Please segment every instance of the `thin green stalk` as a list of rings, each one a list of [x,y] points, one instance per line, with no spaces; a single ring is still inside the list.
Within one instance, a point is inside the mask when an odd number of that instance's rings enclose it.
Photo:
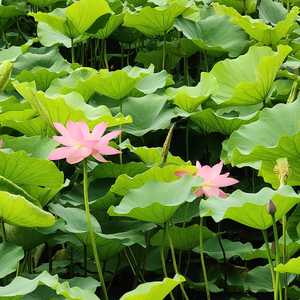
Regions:
[[[291,13],[290,12],[290,0],[287,0],[287,14]]]
[[[160,254],[162,266],[163,271],[164,275],[165,278],[169,278],[168,277],[166,269],[164,254],[164,246],[166,235],[166,231],[167,223],[168,223],[167,221],[164,225],[163,236],[163,240],[161,241],[163,241],[160,248]],[[171,299],[174,300],[175,300],[175,299],[172,292],[169,293]]]
[[[128,67],[130,63],[129,56],[130,58],[130,53],[131,45],[130,43],[128,47],[127,60],[127,65]]]
[[[226,300],[227,298],[227,267],[226,254],[224,248],[222,244],[221,237],[222,236],[218,235],[218,240],[220,247],[222,251],[224,264],[224,296]],[[218,233],[220,233],[221,229],[221,220],[218,224]]]
[[[199,236],[200,240],[199,244],[200,248],[200,255],[202,268],[204,279],[206,291],[207,296],[207,300],[210,300],[210,293],[208,283],[204,258],[203,247],[203,219],[204,218],[200,217],[200,225]]]
[[[128,254],[127,253],[126,248],[124,248],[124,253],[128,262],[129,265],[132,271],[134,276],[136,275],[134,268],[131,262]]]
[[[186,205],[186,209],[185,211],[183,223],[182,228],[185,228],[187,215],[188,213],[189,203],[188,201]],[[181,268],[182,254],[182,250],[180,250],[179,254],[178,267],[179,272]]]
[[[104,47],[104,41],[102,38],[101,43],[100,57],[99,68],[99,69],[104,68],[105,68],[105,65],[103,59],[104,55],[103,53],[104,49],[103,51]]]
[[[275,217],[275,214],[273,214],[272,217],[273,227],[274,237],[276,248],[276,265],[277,267],[280,263],[280,250],[279,245],[278,234]],[[280,274],[277,270],[276,273],[276,296],[275,300],[279,299],[278,298],[278,292],[279,294],[280,300],[282,300],[282,294],[280,276]]]
[[[285,214],[282,218],[282,222],[283,240],[283,262],[282,260],[283,265],[286,264],[286,216]],[[284,294],[284,299],[287,300],[288,300],[287,295],[287,290],[288,286],[287,279],[287,273],[284,273],[284,283],[285,287]]]
[[[108,297],[104,279],[102,272],[100,263],[99,259],[95,240],[94,233],[92,225],[89,207],[88,196],[88,181],[87,162],[87,158],[84,158],[84,197],[85,207],[87,219],[89,230],[92,246],[94,256],[97,269],[100,281],[103,294],[105,300],[108,300]]]
[[[189,249],[188,254],[188,258],[186,268],[184,273],[184,277],[186,277],[190,263],[191,259],[191,252]]]
[[[271,272],[272,280],[274,291],[274,300],[276,296],[275,294],[277,294],[276,289],[276,284],[275,273],[273,264],[269,247],[268,240],[267,232],[266,230],[262,230],[263,235],[266,249],[267,256]]]
[[[107,57],[106,42],[105,38],[103,41],[103,48],[104,46],[103,52],[104,56],[105,68],[109,70],[109,67]]]
[[[166,31],[164,34],[163,50],[162,66],[162,70],[166,69],[165,68],[166,51]]]
[[[177,265],[176,261],[175,252],[172,241],[171,236],[169,233],[169,222],[166,222],[165,224],[165,228],[166,234],[168,238],[170,248],[171,252],[173,267],[176,274],[179,274]],[[189,300],[189,299],[185,291],[182,283],[179,284],[179,285],[183,295],[184,299]]]
[[[71,39],[71,51],[72,63],[75,63],[75,59],[74,46],[74,41],[72,37]]]
[[[52,266],[52,258],[53,254],[52,253],[52,247],[48,245],[48,254],[49,268],[49,273],[51,272],[53,267]]]
[[[121,43],[121,67],[123,70],[124,66],[124,49],[122,41]]]
[[[84,68],[84,66],[85,58],[84,60],[85,56],[85,46],[83,42],[81,44],[81,64]]]
[[[107,288],[107,292],[109,291],[116,276],[117,275],[121,260],[120,251],[118,254],[118,260],[115,270],[111,279],[110,280],[109,284]]]

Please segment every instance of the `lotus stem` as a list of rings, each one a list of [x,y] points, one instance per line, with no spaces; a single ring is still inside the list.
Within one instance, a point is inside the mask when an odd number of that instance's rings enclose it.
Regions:
[[[202,268],[204,279],[206,291],[207,296],[207,300],[210,300],[210,294],[208,282],[206,271],[205,263],[204,259],[203,246],[203,219],[204,218],[200,217],[200,224],[199,237],[200,255]]]
[[[102,39],[103,43],[103,54],[104,56],[105,68],[109,70],[109,67],[107,57],[106,42],[105,38],[103,41]]]
[[[179,274],[176,261],[175,252],[172,241],[171,237],[169,233],[169,225],[167,221],[165,224],[165,228],[166,234],[168,238],[170,248],[171,252],[172,259],[174,270],[176,274]],[[179,285],[183,295],[184,299],[189,300],[189,299],[185,291],[182,283],[179,284]]]
[[[120,112],[122,115],[122,109],[123,99],[120,99]],[[119,137],[119,146],[122,142],[122,132],[120,132]],[[122,164],[122,153],[123,152],[119,153],[120,163],[121,166]],[[120,130],[122,130],[122,124],[120,124],[119,127]]]
[[[164,34],[163,48],[163,52],[162,65],[162,70],[166,69],[165,68],[166,51],[166,31]]]
[[[84,158],[83,163],[84,161],[84,197],[85,207],[87,219],[89,230],[92,246],[94,256],[97,269],[99,277],[101,283],[101,287],[104,297],[105,300],[108,300],[108,297],[104,279],[102,272],[100,263],[99,259],[95,240],[94,233],[92,225],[89,207],[88,196],[88,181],[87,162],[87,158]]]
[[[283,262],[282,260],[283,265],[286,264],[286,216],[285,214],[282,218],[282,222],[283,240],[283,253],[282,251],[283,258]],[[285,287],[284,294],[284,299],[287,300],[287,290],[288,286],[287,279],[287,273],[284,273],[284,283]]]
[[[275,217],[275,214],[273,214],[272,217],[273,227],[274,237],[276,249],[276,265],[277,267],[280,263],[280,250],[279,245],[278,234]],[[280,300],[282,300],[282,294],[280,276],[280,274],[277,270],[276,273],[276,295],[275,300],[279,299],[278,298],[278,292],[279,294]]]
[[[72,37],[71,40],[71,55],[72,59],[71,57],[72,61],[72,64],[75,63],[75,59],[74,46],[74,41]]]
[[[272,279],[273,286],[274,290],[274,300],[276,297],[275,293],[276,294],[277,294],[276,289],[276,284],[275,273],[273,263],[271,256],[271,255],[268,242],[267,232],[266,230],[262,230],[263,235],[266,249],[267,257],[269,263]]]

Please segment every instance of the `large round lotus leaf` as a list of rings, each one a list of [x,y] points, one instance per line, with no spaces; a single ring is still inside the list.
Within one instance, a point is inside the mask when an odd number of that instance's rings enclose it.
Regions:
[[[285,265],[281,264],[278,265],[275,270],[281,273],[289,273],[300,274],[300,257],[296,257],[298,258],[293,258],[286,263]]]
[[[22,10],[17,7],[18,6],[13,5],[9,5],[7,6],[0,4],[0,19],[7,19],[13,17],[22,15],[26,15],[28,13],[24,10]]]
[[[21,196],[11,194],[7,192],[0,191],[0,217],[3,222],[14,225],[24,227],[47,227],[52,225],[55,223],[55,219],[53,215],[39,208],[31,203]]]
[[[95,38],[100,39],[105,39],[109,37],[112,33],[123,21],[125,13],[120,13],[122,14],[116,15],[114,14],[110,15],[109,19],[106,24],[104,28],[100,29],[95,33],[91,33],[89,29],[87,32],[87,34]]]
[[[127,67],[121,70],[118,70],[114,72],[110,72],[106,74],[102,73],[92,76],[83,83],[88,86],[92,89],[106,96],[111,98],[120,100],[127,96],[134,88],[142,78],[154,72],[154,68],[155,67],[151,66],[147,69],[140,68],[136,67],[132,68],[131,67]]]
[[[24,256],[24,252],[22,248],[16,245],[7,242],[3,242],[0,246],[0,263],[1,267],[0,272],[0,278],[2,278],[11,273],[17,270],[17,264]]]
[[[184,281],[186,281],[184,277],[178,274],[176,274],[173,279],[167,278],[166,278],[161,282],[151,282],[140,284],[135,290],[128,292],[121,297],[120,300],[154,300],[152,299],[158,300],[162,300],[179,284]]]
[[[259,19],[253,19],[248,16],[242,16],[235,10],[231,7],[221,7],[218,3],[214,3],[213,6],[216,11],[218,15],[229,15],[232,19],[232,23],[239,25],[244,31],[248,33],[251,37],[265,45],[274,45],[287,33],[299,12],[299,7],[294,6],[292,11],[288,14],[286,16],[285,20],[278,22],[275,27],[269,26],[265,24],[263,20]],[[267,10],[271,15],[271,7],[274,5],[270,5],[263,3],[263,6],[268,6]],[[263,17],[267,17],[269,19],[270,15],[263,14]],[[278,9],[277,11],[276,16],[276,21],[278,21]],[[274,21],[274,16],[271,20],[267,21]],[[267,2],[266,0],[261,2]],[[279,13],[282,14],[282,12]]]
[[[269,228],[272,224],[272,217],[267,212],[267,204],[270,199],[277,205],[277,211],[275,215],[276,222],[277,221],[299,202],[299,197],[290,186],[284,186],[284,187],[276,191],[269,188],[264,188],[259,192],[255,194],[242,192],[243,191],[238,190],[233,193],[226,199],[222,199],[215,196],[212,196],[205,201],[201,201],[200,206],[200,216],[211,216],[217,222],[228,218],[235,221],[250,227],[263,230]]]
[[[219,132],[226,136],[230,136],[232,132],[236,131],[238,129],[243,125],[257,121],[260,111],[256,109],[254,113],[250,107],[249,110],[247,105],[244,109],[241,107],[230,107],[226,109],[221,109],[214,111],[210,108],[200,111],[190,116],[191,120],[198,124],[202,129],[211,132]],[[246,113],[248,109],[249,113]],[[258,108],[257,105],[254,107]]]
[[[171,123],[171,119],[177,117],[174,113],[174,107],[168,103],[166,95],[162,96],[155,94],[149,94],[139,98],[132,97],[126,98],[123,102],[123,107],[122,111],[125,115],[129,114],[132,118],[133,122],[129,124],[125,124],[122,128],[123,131],[132,134],[136,136],[142,136],[148,132],[152,130],[166,129]]]
[[[113,126],[132,121],[129,115],[126,119],[122,114],[113,117],[107,107],[102,105],[96,108],[86,104],[82,96],[75,92],[65,95],[57,95],[53,97],[49,97],[41,91],[37,92],[34,83],[23,83],[21,84],[15,83],[15,87],[20,94],[39,112],[45,122],[44,126],[49,128],[53,127],[52,131],[47,135],[55,135],[57,130],[53,126],[53,122],[58,122],[65,125],[69,119],[75,122],[84,120],[92,130],[94,126],[103,121],[109,123],[109,126]],[[40,124],[36,124],[37,130],[40,131]],[[22,132],[22,123],[18,130]]]
[[[270,47],[262,47],[252,46],[246,54],[240,56],[236,59],[226,59],[215,64],[210,73],[215,76],[219,84],[219,92],[215,95],[210,96],[213,99],[206,102],[207,107],[216,108],[232,106],[253,105],[264,101],[268,93],[271,88],[279,68],[287,55],[292,49],[288,46],[280,45],[278,48],[278,52],[274,52]]]
[[[137,29],[141,32],[150,37],[156,36],[160,36],[169,31],[172,27],[176,17],[183,13],[187,8],[184,6],[174,1],[167,8],[161,9],[153,8],[149,6],[145,7],[140,10],[138,14],[133,14],[127,13],[124,19],[123,25],[129,27],[133,27]]]
[[[28,0],[27,2],[40,8],[44,8],[45,7],[53,4],[61,0]]]
[[[83,33],[101,16],[108,13],[111,11],[106,1],[102,0],[87,0],[74,3],[65,9],[55,9],[51,14],[39,12],[35,14],[31,12],[29,15],[34,17],[35,21],[47,23],[52,29],[59,31],[69,38],[73,38],[77,37]]]
[[[162,182],[171,182],[179,178],[174,173],[177,171],[185,171],[191,174],[196,172],[195,166],[184,166],[172,165],[168,165],[163,168],[156,166],[153,167],[141,174],[138,174],[132,178],[125,174],[118,177],[114,185],[112,186],[111,191],[121,196],[125,196],[128,191],[132,189],[140,189],[143,185],[151,180],[154,180]]]
[[[33,279],[31,280],[23,277],[17,276],[11,283],[4,287],[0,287],[0,295],[1,299],[11,299],[15,300],[23,298],[22,295],[24,295],[28,294],[36,289],[39,285],[43,284],[48,286],[51,287],[58,283],[58,275],[52,276],[47,272],[45,270],[44,272]],[[8,298],[5,297],[10,297]]]
[[[201,20],[197,23],[179,16],[176,21],[174,25],[178,30],[182,31],[185,36],[189,39],[193,41],[200,49],[209,51],[220,52],[221,54],[228,53],[231,57],[235,57],[241,54],[245,46],[249,42],[248,34],[237,25],[233,24],[230,17],[225,15],[224,16],[214,15],[209,17],[204,20]],[[232,36],[236,37],[233,40]]]
[[[47,241],[50,237],[38,231],[37,230],[36,228],[20,227],[8,224],[5,224],[5,228],[6,236],[7,241],[19,246],[20,246],[25,250],[30,250]]]
[[[109,215],[114,216],[125,216],[144,221],[156,223],[165,223],[173,215],[180,205],[187,201],[188,202],[192,202],[196,197],[191,188],[200,186],[205,181],[200,177],[195,177],[188,175],[184,175],[182,179],[174,181],[169,183],[152,180],[148,182],[139,189],[129,190],[126,195],[122,200],[118,207],[111,206],[108,211]]]
[[[201,75],[201,81],[194,87],[190,87],[184,86],[177,88],[171,88],[173,87],[167,89],[164,94],[168,96],[168,100],[170,100],[176,105],[180,107],[181,109],[190,113],[194,111],[198,108],[201,103],[208,99],[211,94],[216,94],[219,89],[218,83],[216,79],[213,75],[208,73],[202,72]]]
[[[241,163],[263,160],[270,161],[276,161],[278,158],[287,157],[288,161],[300,159],[299,152],[300,152],[299,143],[300,134],[299,131],[299,124],[300,118],[299,114],[300,106],[300,101],[298,100],[289,105],[279,104],[271,108],[264,108],[260,114],[258,122],[257,121],[242,127],[231,135],[228,142],[228,156],[234,166]]]

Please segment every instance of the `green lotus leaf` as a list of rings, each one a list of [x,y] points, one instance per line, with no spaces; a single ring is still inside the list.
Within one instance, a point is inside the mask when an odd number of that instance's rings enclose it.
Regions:
[[[210,132],[219,132],[226,136],[230,136],[233,132],[237,130],[243,125],[251,123],[258,120],[260,111],[258,110],[252,113],[246,114],[248,106],[244,111],[241,107],[241,112],[238,111],[231,107],[226,110],[225,109],[221,109],[214,111],[210,108],[200,111],[190,116],[191,120],[197,124],[202,128],[208,128]],[[249,109],[250,113],[252,111]]]
[[[145,66],[143,67],[148,67],[153,64],[155,67],[155,71],[158,72],[162,70],[162,66],[163,56],[164,58],[163,50],[154,50],[146,53],[142,51],[138,52],[138,53],[135,58],[135,62],[141,63]],[[173,54],[167,53],[166,52],[165,60],[165,64],[166,66],[170,66],[170,69],[173,70],[181,59],[181,57],[172,55]]]
[[[1,176],[0,177],[0,190],[3,191],[9,192],[10,194],[19,195],[23,197],[30,202],[36,206],[40,208],[42,208],[38,200],[35,199],[24,190],[17,185],[15,184],[11,181]]]
[[[52,67],[54,70],[58,67],[62,66],[67,64],[64,59],[59,52],[59,48],[48,48],[43,47],[39,48],[29,48],[23,55],[19,55],[14,63],[12,71],[11,78],[14,78],[25,70],[34,72],[39,69],[46,68],[48,69]],[[56,61],[62,61],[59,63]]]
[[[48,137],[38,136],[29,137],[21,136],[23,137],[18,137],[11,140],[6,141],[5,143],[5,147],[11,149],[15,152],[23,150],[32,157],[42,159],[48,159],[49,155],[49,154],[60,144],[53,139]]]
[[[184,6],[176,2],[172,2],[169,6],[165,8],[152,8],[148,6],[141,9],[137,14],[133,14],[127,13],[124,19],[123,25],[128,27],[132,27],[137,29],[148,37],[159,36],[163,35],[171,29],[174,23],[176,17],[183,13],[187,8]]]
[[[265,45],[275,45],[282,37],[286,35],[299,12],[299,7],[294,6],[292,10],[286,17],[285,21],[279,21],[274,28],[263,23],[252,19],[247,16],[242,16],[234,17],[232,20],[233,23],[238,25],[244,30],[253,38]]]
[[[6,153],[4,148],[0,153],[0,175],[10,180],[21,187],[25,185],[39,186],[44,187],[57,188],[61,186],[63,182],[63,173],[58,170],[53,162],[44,159],[40,159],[29,157],[25,151],[20,151],[13,153]]]
[[[125,14],[126,13],[121,13],[117,15],[115,14],[111,14],[104,28],[99,29],[96,33],[92,32],[89,30],[87,30],[87,34],[95,38],[102,39],[104,40],[105,39],[109,37],[112,33],[123,21]]]
[[[0,66],[0,95],[4,90],[9,80],[13,66],[13,64],[9,61],[4,61]]]
[[[55,221],[55,219],[53,215],[45,211],[44,211],[25,199],[24,197],[18,195],[14,195],[4,191],[0,191],[0,215],[3,222],[14,225],[18,226],[27,227],[45,227],[53,225]],[[1,290],[0,293],[1,296]]]
[[[176,39],[176,38],[170,42],[167,42],[166,45],[166,51],[171,53],[177,56],[187,58],[199,51],[199,47],[189,39],[185,38]]]
[[[130,97],[126,98],[123,102],[122,107],[122,113],[131,115],[133,122],[129,124],[125,124],[121,127],[123,131],[137,136],[141,136],[148,132],[152,130],[165,129],[170,125],[172,117],[173,118],[177,116],[174,113],[174,109],[167,101],[167,96],[162,96],[155,94],[150,94],[140,98]]]
[[[255,268],[248,272],[246,277],[244,286],[245,290],[250,290],[255,293],[260,292],[269,292],[273,291],[272,277],[271,276],[270,268],[269,264],[266,264],[268,265],[255,267]],[[294,280],[295,276],[294,274],[288,274],[287,278],[287,282],[288,284],[292,281]],[[283,276],[281,276],[281,286],[283,286],[284,285]]]
[[[264,243],[259,249],[253,249],[249,252],[244,255],[243,259],[245,260],[249,260],[258,258],[262,258],[267,259],[267,253],[266,248]],[[291,258],[296,252],[300,250],[300,241],[293,242],[289,236],[288,234],[286,237],[286,257]],[[282,237],[279,239],[280,257],[284,256],[283,255],[283,237],[281,236]],[[271,258],[275,260],[276,258],[276,254],[271,251],[270,250]],[[269,249],[271,249],[272,243],[269,243]]]
[[[38,22],[37,29],[37,33],[39,41],[42,45],[46,47],[50,47],[54,45],[58,46],[63,45],[67,48],[71,48],[71,39],[69,38],[59,31],[56,31],[51,28],[47,23]],[[79,37],[74,38],[73,43],[74,44],[82,42],[88,39],[89,37],[90,36],[84,33],[83,34],[78,36]]]
[[[33,83],[23,83],[21,84],[15,83],[15,87],[22,96],[36,108],[45,121],[47,125],[53,127],[53,122],[58,122],[65,125],[69,119],[75,122],[83,120],[92,128],[102,121],[110,123],[108,126],[114,126],[131,121],[130,117],[125,117],[121,114],[114,117],[111,114],[108,108],[102,105],[96,108],[86,104],[81,95],[75,92],[65,95],[55,95],[56,98],[48,97],[41,91],[37,92]],[[56,132],[54,127],[52,134],[53,136]]]
[[[166,278],[161,282],[150,282],[142,284],[140,284],[137,288],[132,291],[128,292],[121,297],[120,300],[151,300],[155,298],[157,300],[162,300],[179,284],[184,281],[186,281],[184,277],[178,274],[176,274],[173,279],[167,278]]]
[[[180,250],[188,251],[193,249],[199,245],[199,225],[195,224],[185,228],[181,228],[176,226],[172,226],[169,230],[169,233],[171,237],[174,248]],[[163,230],[159,230],[151,239],[150,242],[152,246],[161,246],[163,242]],[[214,238],[214,234],[206,227],[203,227],[203,242],[208,240]],[[168,237],[165,237],[164,246],[169,247]]]
[[[71,39],[77,37],[83,33],[101,16],[111,12],[110,8],[105,0],[87,0],[82,2],[80,1],[74,3],[65,9],[56,9],[50,13],[45,13],[39,12],[35,14],[31,13],[27,14],[35,18],[35,21],[47,23],[53,30],[57,30],[59,31]]]
[[[217,15],[214,15],[207,18],[196,23],[196,22],[180,17],[176,21],[174,25],[178,30],[182,31],[185,36],[189,39],[193,41],[200,49],[210,51],[216,51],[220,52],[220,57],[224,52],[229,54],[230,57],[235,57],[241,54],[244,48],[249,41],[247,33],[238,26],[232,23],[230,17],[225,15],[221,16]],[[231,39],[233,35],[235,38]]]
[[[18,100],[14,95],[8,96],[5,92],[0,95],[0,100],[1,112],[2,114],[9,111],[22,111],[26,109],[30,109],[32,108],[30,104],[26,101]]]
[[[172,220],[174,224],[178,223],[191,222],[193,218],[198,218],[199,216],[199,208],[200,200],[199,198],[197,199],[191,203],[188,202],[179,207],[179,208],[174,214],[172,217]]]
[[[299,131],[299,116],[297,112],[300,108],[300,101],[298,100],[289,105],[279,104],[271,108],[266,108],[261,111],[258,121],[252,123],[242,127],[231,135],[228,141],[228,156],[231,160],[232,164],[236,165],[241,163],[257,161],[263,160],[268,161],[274,161],[279,158],[286,157],[290,163],[294,160],[296,161],[294,166],[296,170],[299,157],[298,140],[300,136]]]
[[[215,0],[221,5],[223,5],[234,8],[237,11],[241,14],[244,12],[245,2],[245,0]]]
[[[89,200],[90,208],[95,209],[103,210],[107,211],[108,208],[112,205],[118,205],[120,201],[121,197],[117,196],[110,191],[111,186],[114,182],[114,180],[109,178],[104,178],[98,179],[92,181],[89,186]],[[84,190],[82,184],[78,184],[69,192],[60,196],[59,202],[63,204],[69,203],[75,206],[84,205]]]
[[[29,39],[26,43],[19,47],[20,46],[11,46],[10,48],[1,50],[1,54],[0,63],[2,63],[7,60],[13,62],[17,59],[20,55],[25,54],[29,47],[34,43],[38,41],[37,37],[32,39]]]
[[[190,188],[199,186],[203,183],[203,179],[198,176],[196,178],[185,174],[182,179],[174,181],[169,183],[152,180],[146,183],[140,189],[129,190],[118,206],[116,207],[111,206],[108,211],[109,216],[125,216],[144,221],[156,223],[165,223],[185,201],[192,202],[196,197]]]
[[[40,232],[35,228],[31,227],[21,227],[8,224],[5,224],[5,228],[6,238],[8,242],[12,243],[21,247],[26,251],[27,251],[31,250],[44,243],[52,237],[55,235],[51,234],[46,235]]]
[[[290,46],[278,45],[278,52],[273,52],[270,47],[261,47],[251,46],[247,54],[240,56],[236,59],[220,61],[215,65],[210,73],[215,76],[219,84],[219,91],[216,95],[212,95],[212,100],[207,101],[207,107],[217,108],[232,106],[253,105],[264,101],[266,96],[270,90],[278,70],[284,59],[291,50]]]
[[[283,264],[279,264],[275,269],[277,271],[281,273],[287,273],[300,274],[300,257],[296,257],[298,258],[293,258],[290,260],[284,265]]]
[[[86,80],[96,73],[97,73],[97,71],[91,68],[78,68],[73,72],[66,78],[61,78],[54,80],[53,81],[48,89],[47,88],[46,94],[50,96],[51,96],[56,93],[65,94],[63,95],[73,92],[71,91],[75,91],[77,92],[83,96],[85,100],[85,102],[87,102],[95,92],[95,91],[88,86],[81,82]]]
[[[58,275],[52,276],[47,272],[45,270],[43,273],[39,275],[35,278],[31,280],[20,276],[17,276],[11,283],[4,287],[0,287],[0,297],[7,297],[20,296],[28,294],[36,289],[39,285],[43,284],[48,286],[51,287],[58,283]],[[24,297],[22,297],[15,297],[11,299],[20,299]]]
[[[18,262],[19,261],[24,257],[24,252],[22,248],[16,245],[7,242],[3,242],[0,246],[0,261],[1,267],[0,274],[0,278],[2,278],[11,273],[15,271],[16,271]]]
[[[67,62],[63,60],[58,60],[49,68],[43,68],[38,70],[34,72],[31,69],[30,71],[26,70],[22,71],[19,75],[17,75],[15,79],[20,83],[27,82],[35,81],[36,86],[37,90],[46,91],[54,79],[62,77],[66,75],[70,72],[72,71],[72,70]]]
[[[125,174],[119,176],[116,181],[114,185],[112,186],[111,191],[121,196],[125,196],[127,192],[131,189],[138,189],[142,187],[146,183],[151,180],[154,180],[162,182],[167,182],[169,183],[179,178],[174,173],[177,171],[184,171],[188,172],[192,174],[195,173],[196,169],[194,166],[186,166],[170,165],[163,168],[156,166],[151,168],[147,171],[142,174],[137,175],[132,178]]]
[[[28,0],[27,2],[40,8],[44,8],[45,7],[53,4],[60,1],[61,0]]]
[[[227,218],[253,228],[264,230],[268,228],[272,225],[272,218],[267,212],[267,204],[270,199],[277,205],[277,211],[275,215],[276,222],[277,221],[299,202],[299,197],[290,186],[286,186],[276,191],[272,190],[269,188],[264,188],[256,194],[245,193],[239,190],[232,193],[226,200],[213,196],[211,196],[208,200],[200,202],[200,216],[211,216],[217,222]]]
[[[137,68],[139,67],[131,68],[132,67],[107,73],[105,77],[101,74],[92,76],[83,83],[98,92],[106,96],[111,98],[120,100],[127,96],[129,93],[145,75],[147,76],[148,74],[153,73],[153,67],[151,67],[147,70],[148,69]]]
[[[24,10],[19,9],[18,7],[14,5],[10,5],[6,6],[1,4],[0,7],[0,19],[6,19],[17,16],[26,15],[27,15],[27,12]]]
[[[252,250],[253,249],[252,244],[248,242],[244,244],[240,242],[234,242],[226,239],[221,239],[222,247],[223,247],[226,254],[226,258],[227,260],[233,257],[233,258],[238,257],[243,258],[244,254]],[[207,254],[209,256],[217,260],[223,260],[224,258],[222,249],[217,238],[212,238],[204,242],[203,247],[203,252]],[[197,248],[193,249],[194,252],[199,253],[200,253],[199,246]]]
[[[135,149],[132,152],[139,156],[140,159],[146,164],[151,163],[160,164],[162,152],[162,148],[159,147],[157,148],[140,147]],[[174,156],[169,152],[167,156],[167,163],[172,163],[180,165],[191,165],[191,162],[186,163],[178,156]]]
[[[70,300],[74,299],[75,300],[88,300],[86,299],[93,300],[100,300],[92,291],[88,290],[84,290],[77,286],[71,287],[70,287],[68,282],[63,282],[65,283],[58,283],[52,286],[52,289],[56,290],[57,294],[59,295],[63,295],[66,299]]]
[[[187,112],[191,113],[197,109],[199,105],[209,98],[211,94],[216,94],[219,89],[218,82],[214,76],[205,72],[201,72],[201,81],[194,87],[190,87],[184,86],[177,88],[167,88],[164,94],[168,96],[168,100],[173,100],[172,102],[183,110]]]
[[[299,226],[300,207],[298,204],[296,208],[293,212],[288,219],[287,224],[287,228],[288,234],[294,242],[298,240],[300,235]]]
[[[131,162],[127,164],[121,165],[110,162],[107,162],[102,164],[98,164],[94,169],[89,172],[89,174],[96,178],[116,178],[122,174],[126,174],[131,177],[144,172],[148,170],[149,168],[143,163]]]
[[[282,3],[273,2],[272,0],[262,0],[259,6],[259,18],[261,19],[266,23],[272,24],[274,26],[281,21],[285,20],[287,15],[287,11],[284,7]]]
[[[122,43],[128,44],[130,45],[140,37],[142,36],[142,33],[136,29],[131,27],[125,27],[121,26],[123,27],[118,27],[112,34],[110,37]]]
[[[166,86],[174,84],[174,81],[172,80],[172,76],[164,70],[160,71],[161,72],[151,74],[146,77],[142,78],[135,87],[138,90],[144,93],[145,94],[149,94],[154,93],[157,89],[162,88]]]

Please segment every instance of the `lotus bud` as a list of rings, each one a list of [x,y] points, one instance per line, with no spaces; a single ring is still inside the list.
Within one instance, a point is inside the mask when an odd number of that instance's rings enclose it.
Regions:
[[[275,215],[276,211],[277,211],[277,207],[275,203],[270,199],[267,205],[267,210],[268,214],[273,215],[271,216]]]

